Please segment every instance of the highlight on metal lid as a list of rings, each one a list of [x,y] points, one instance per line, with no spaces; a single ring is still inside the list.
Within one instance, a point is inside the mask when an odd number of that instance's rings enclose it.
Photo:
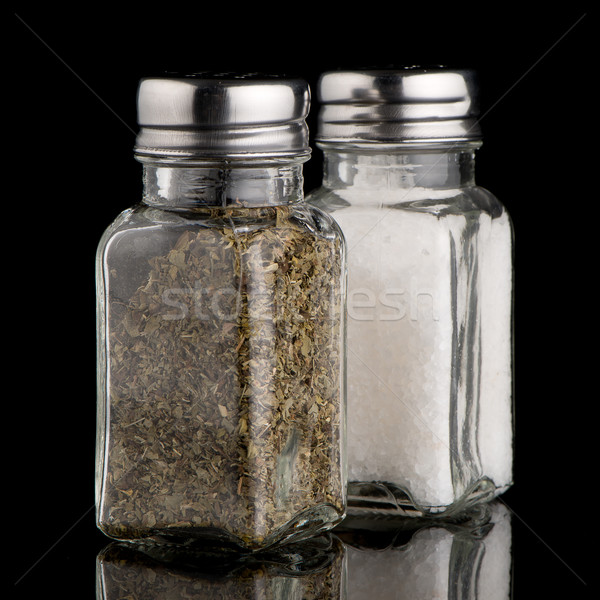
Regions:
[[[201,72],[188,74],[167,74],[163,76],[143,78],[138,85],[137,111],[140,130],[136,140],[135,153],[141,159],[148,158],[257,157],[310,156],[308,129],[306,121],[310,105],[310,88],[303,79],[256,73],[223,73]]]
[[[451,69],[439,66],[430,68],[410,67],[394,69],[331,71],[322,74],[319,80],[317,91],[320,108],[316,138],[317,142],[334,142],[424,143],[481,140],[481,132],[478,122],[477,90],[474,71],[467,69]]]

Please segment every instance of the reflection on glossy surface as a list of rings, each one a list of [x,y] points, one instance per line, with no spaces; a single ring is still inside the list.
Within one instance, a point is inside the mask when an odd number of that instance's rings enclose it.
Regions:
[[[97,558],[97,599],[114,600],[125,598],[142,598],[146,600],[170,598],[217,599],[281,599],[336,600],[346,597],[343,589],[345,577],[345,548],[335,536],[323,535],[308,541],[254,554],[220,553],[210,551],[207,547],[148,544],[114,543],[103,549]]]
[[[291,544],[269,551],[242,554],[215,552],[204,546],[114,543],[104,548],[97,558],[97,598],[103,600],[134,598],[252,599],[361,600],[388,599],[508,600],[511,596],[511,532],[510,513],[503,503],[496,501],[488,505],[479,506],[453,520],[429,519],[364,520],[348,519],[331,534],[323,535],[301,543]]]
[[[491,504],[478,507],[471,511],[464,520],[447,521],[421,520],[416,523],[410,520],[368,523],[364,521],[348,520],[337,533],[347,547],[347,600],[380,599],[453,599],[506,600],[510,598],[511,562],[511,541],[510,514],[504,505],[497,501]]]

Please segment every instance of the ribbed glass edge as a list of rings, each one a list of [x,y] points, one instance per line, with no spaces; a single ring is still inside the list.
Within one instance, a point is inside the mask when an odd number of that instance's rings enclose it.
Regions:
[[[424,518],[422,517],[443,518],[457,517],[465,511],[480,503],[488,502],[498,495],[497,487],[489,478],[483,477],[475,483],[458,499],[449,506],[423,506],[414,501],[409,492],[394,484],[386,482],[349,482],[348,487],[348,504],[347,513],[348,517],[368,517],[372,518],[395,517]]]

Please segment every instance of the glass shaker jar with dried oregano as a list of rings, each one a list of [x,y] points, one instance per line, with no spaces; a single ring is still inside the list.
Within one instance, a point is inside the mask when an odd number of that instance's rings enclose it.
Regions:
[[[121,214],[105,232],[97,254],[99,395],[97,454],[97,524],[104,533],[113,538],[187,542],[196,538],[252,551],[287,541],[304,539],[335,526],[346,512],[344,361],[345,253],[343,236],[332,218],[303,202],[302,166],[310,154],[305,118],[309,107],[309,86],[301,80],[255,75],[198,74],[142,79],[138,93],[139,132],[135,151],[144,168],[144,194],[141,203]]]

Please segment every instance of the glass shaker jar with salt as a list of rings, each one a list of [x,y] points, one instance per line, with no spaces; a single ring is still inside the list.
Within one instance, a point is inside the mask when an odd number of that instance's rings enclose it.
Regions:
[[[316,141],[324,156],[323,185],[307,196],[310,203],[331,213],[343,230],[348,247],[348,321],[347,325],[349,514],[363,512],[414,515],[451,515],[477,502],[488,500],[508,489],[512,482],[513,431],[512,332],[512,223],[504,207],[490,192],[474,184],[474,153],[482,141],[477,118],[474,75],[470,70],[408,68],[395,70],[343,71],[323,73],[318,86],[320,109]]]

